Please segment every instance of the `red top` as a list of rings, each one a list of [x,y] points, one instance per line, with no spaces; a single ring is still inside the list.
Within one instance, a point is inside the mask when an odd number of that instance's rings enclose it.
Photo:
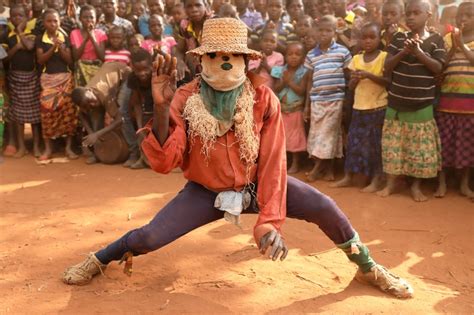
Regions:
[[[198,78],[177,90],[171,103],[169,136],[162,147],[152,132],[150,132],[142,144],[142,148],[146,155],[153,170],[160,173],[168,173],[174,168],[179,166],[183,171],[185,178],[200,184],[215,192],[230,190],[241,191],[246,184],[246,165],[239,159],[239,144],[233,129],[229,130],[225,135],[217,138],[216,142],[207,159],[201,154],[202,142],[196,138],[191,148],[187,137],[186,124],[182,117],[183,111],[187,98],[198,91]],[[257,75],[249,74],[249,78],[256,91],[254,108],[253,112],[256,131],[260,140],[259,156],[256,164],[250,169],[250,180],[254,183],[258,182],[257,195],[257,200],[260,211],[258,219],[254,229],[254,235],[257,245],[262,236],[273,229],[280,230],[286,216],[286,188],[287,182],[285,137],[279,102],[277,98],[271,90],[263,84],[265,80]],[[152,121],[150,121],[144,129],[151,131]]]
[[[82,60],[94,60],[99,59],[96,53],[93,45],[90,39],[86,43],[82,56],[79,58]],[[70,36],[70,40],[72,47],[79,48],[83,41],[83,37],[80,29],[76,29],[71,32]],[[103,31],[98,29],[94,29],[93,32],[97,43],[99,44],[107,40],[107,36]]]

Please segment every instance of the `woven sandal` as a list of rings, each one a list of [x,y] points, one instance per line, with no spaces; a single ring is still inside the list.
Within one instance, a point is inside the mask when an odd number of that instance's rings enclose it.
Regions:
[[[71,267],[67,268],[64,273],[62,279],[64,283],[71,285],[83,285],[87,284],[91,281],[94,276],[100,273],[102,274],[105,269],[107,265],[102,264],[93,253],[90,253],[87,258],[87,259],[80,263]]]
[[[398,298],[412,298],[414,293],[413,289],[407,281],[389,272],[386,268],[382,266],[377,264],[367,273],[363,273],[359,267],[359,269],[356,274],[356,279],[362,283],[370,284],[389,294],[394,296]]]

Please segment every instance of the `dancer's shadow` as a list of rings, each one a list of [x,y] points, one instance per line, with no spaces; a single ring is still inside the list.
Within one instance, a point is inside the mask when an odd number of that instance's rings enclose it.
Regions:
[[[200,296],[187,293],[175,292],[172,288],[175,281],[180,277],[178,273],[174,273],[162,274],[153,276],[155,280],[143,286],[128,279],[125,279],[115,271],[112,276],[113,280],[98,277],[94,279],[94,283],[86,287],[73,287],[69,299],[66,306],[57,313],[62,314],[154,314],[159,312],[161,314],[177,314],[182,313],[184,308],[192,313],[209,314],[209,313],[228,314],[233,313],[230,309],[216,301],[210,300]]]
[[[395,299],[370,286],[359,283],[357,280],[353,279],[346,288],[339,292],[320,295],[307,299],[294,302],[286,306],[271,310],[266,314],[284,314],[307,313],[318,313],[327,311],[332,308],[326,306],[336,303],[340,303],[348,298],[353,298],[359,296],[367,297],[368,296],[372,296],[380,298]],[[343,312],[351,313],[351,309],[348,309]]]

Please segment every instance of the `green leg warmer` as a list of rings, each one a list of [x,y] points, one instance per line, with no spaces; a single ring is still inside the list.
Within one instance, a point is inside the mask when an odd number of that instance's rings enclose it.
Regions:
[[[348,257],[350,261],[356,263],[361,269],[363,273],[369,272],[372,267],[376,265],[375,261],[370,257],[370,253],[368,248],[364,244],[360,242],[360,239],[357,231],[352,239],[342,244],[338,244],[337,247],[343,250]]]

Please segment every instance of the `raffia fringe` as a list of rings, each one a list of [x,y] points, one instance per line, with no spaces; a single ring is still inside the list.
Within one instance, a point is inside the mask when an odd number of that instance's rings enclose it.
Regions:
[[[255,92],[248,78],[244,83],[244,88],[236,103],[236,108],[234,118],[235,134],[240,146],[240,158],[246,165],[248,169],[255,164],[258,156],[259,144],[258,136],[256,135],[253,116],[253,109]],[[188,125],[187,135],[192,148],[196,137],[200,138],[202,142],[201,154],[203,154],[208,161],[210,152],[214,145],[218,136],[219,125],[218,120],[209,113],[206,108],[200,95],[198,94],[192,94],[187,101],[183,113],[183,118],[187,121]]]

